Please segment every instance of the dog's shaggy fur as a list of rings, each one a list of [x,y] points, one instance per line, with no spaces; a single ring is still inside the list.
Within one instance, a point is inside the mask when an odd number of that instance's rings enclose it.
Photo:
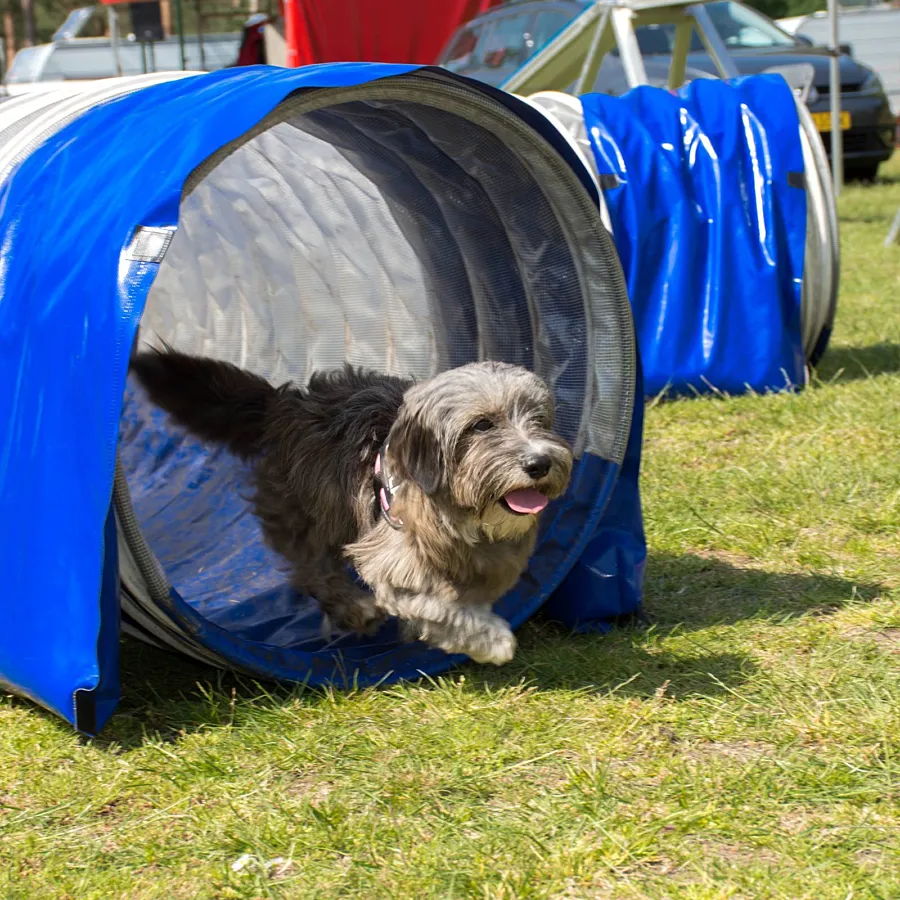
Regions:
[[[512,658],[517,643],[505,620],[491,612],[493,604],[517,582],[534,547],[540,507],[565,491],[573,464],[570,449],[552,430],[553,402],[545,383],[523,368],[492,362],[465,365],[420,383],[353,368],[317,373],[305,389],[289,384],[276,389],[263,378],[224,362],[167,351],[138,352],[132,359],[132,369],[152,400],[197,437],[227,446],[234,454],[254,462],[255,484],[254,507],[268,542],[293,565],[293,586],[317,599],[325,615],[337,628],[371,633],[390,614],[403,622],[406,636],[484,662],[503,664]],[[388,517],[379,507],[375,462],[380,452],[383,467],[396,483]],[[345,567],[349,560],[373,592],[358,588]]]

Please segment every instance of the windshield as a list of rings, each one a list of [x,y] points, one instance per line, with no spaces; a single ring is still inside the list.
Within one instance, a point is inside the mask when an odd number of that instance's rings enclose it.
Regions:
[[[92,6],[73,9],[63,23],[52,36],[51,40],[56,41],[70,39],[77,37],[104,37],[107,33],[107,16],[104,9]]]
[[[12,64],[6,75],[5,81],[10,84],[23,83],[31,83],[38,80],[47,48],[42,47],[20,49],[16,54]]]
[[[728,48],[745,49],[784,47],[794,47],[798,42],[760,13],[736,2],[717,2],[706,5],[706,9],[713,23]]]
[[[794,37],[783,31],[763,15],[733,0],[706,4],[705,8],[715,28],[729,49],[766,49],[795,47],[798,43]],[[645,26],[635,29],[641,51],[646,55],[671,55],[674,42],[675,25],[668,24]],[[692,35],[690,53],[704,52],[704,46],[695,31]]]

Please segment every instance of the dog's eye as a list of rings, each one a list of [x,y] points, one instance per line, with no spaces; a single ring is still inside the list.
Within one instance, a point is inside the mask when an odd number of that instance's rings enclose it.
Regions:
[[[482,418],[473,423],[471,427],[472,430],[478,432],[484,432],[490,430],[494,427],[494,423],[490,419]]]

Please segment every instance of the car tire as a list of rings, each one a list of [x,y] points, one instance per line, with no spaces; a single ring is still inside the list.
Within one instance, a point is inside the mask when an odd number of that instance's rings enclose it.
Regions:
[[[849,181],[868,182],[874,181],[877,175],[880,163],[861,163],[857,164],[845,164],[845,180]]]

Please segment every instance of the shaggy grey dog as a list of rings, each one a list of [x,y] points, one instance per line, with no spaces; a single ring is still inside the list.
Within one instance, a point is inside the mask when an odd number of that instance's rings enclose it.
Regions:
[[[539,513],[566,489],[572,466],[571,450],[552,430],[553,405],[549,389],[536,375],[522,368],[494,362],[465,365],[419,383],[350,367],[315,374],[305,389],[289,384],[276,388],[263,378],[224,362],[167,350],[136,353],[131,368],[153,401],[198,438],[222,444],[254,465],[254,507],[270,546],[292,564],[294,588],[317,599],[327,620],[337,628],[370,634],[391,614],[402,620],[405,637],[499,666],[513,658],[517,641],[505,620],[492,612],[492,606],[519,578],[535,545]],[[373,592],[359,588],[346,568],[350,562]]]

